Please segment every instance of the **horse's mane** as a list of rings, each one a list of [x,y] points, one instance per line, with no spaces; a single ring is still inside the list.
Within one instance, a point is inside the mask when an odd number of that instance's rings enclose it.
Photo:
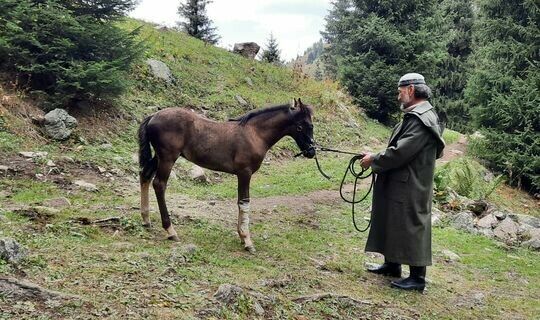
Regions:
[[[250,120],[256,117],[264,114],[271,113],[278,111],[288,111],[290,108],[290,104],[280,104],[282,105],[277,105],[262,109],[254,110],[244,115],[237,118],[229,119],[229,121],[236,121],[240,123],[238,124],[242,126],[244,125]]]

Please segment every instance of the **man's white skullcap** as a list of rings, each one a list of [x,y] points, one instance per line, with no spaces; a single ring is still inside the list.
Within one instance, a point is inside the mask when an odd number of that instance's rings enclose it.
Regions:
[[[403,76],[400,79],[398,83],[398,87],[405,86],[413,84],[425,84],[425,81],[424,76],[418,73],[408,73]]]

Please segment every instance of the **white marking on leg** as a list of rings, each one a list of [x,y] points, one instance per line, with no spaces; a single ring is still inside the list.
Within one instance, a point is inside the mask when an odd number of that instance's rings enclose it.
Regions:
[[[143,225],[150,226],[151,222],[150,223],[149,213],[150,209],[149,208],[149,190],[150,182],[146,182],[146,183],[141,184],[141,214],[143,222]]]
[[[250,251],[254,250],[253,241],[252,243],[249,227],[249,214],[250,208],[249,199],[242,199],[238,204],[239,209],[238,220],[237,230],[240,237],[244,243],[245,248]]]
[[[166,233],[167,232],[169,238],[173,237],[177,237],[177,234],[172,224],[166,229]]]

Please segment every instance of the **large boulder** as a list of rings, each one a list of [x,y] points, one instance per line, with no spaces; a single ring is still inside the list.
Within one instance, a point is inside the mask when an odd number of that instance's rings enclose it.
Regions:
[[[73,117],[68,114],[66,110],[57,108],[51,111],[45,115],[44,126],[46,132],[48,136],[56,140],[64,140],[68,138],[71,134],[73,129],[77,126],[77,120]]]
[[[259,51],[260,47],[257,43],[253,42],[245,42],[243,43],[235,43],[233,48],[233,52],[241,55],[247,58],[254,59]]]
[[[172,74],[169,68],[166,64],[161,61],[153,59],[149,59],[145,61],[149,66],[154,76],[167,82],[167,83],[171,83],[174,79]]]
[[[458,213],[451,217],[451,225],[455,228],[457,229],[466,231],[470,233],[475,233],[477,232],[475,228],[474,227],[474,213],[470,211],[465,211]]]
[[[514,221],[510,218],[508,217],[501,222],[500,222],[493,232],[494,232],[495,237],[503,241],[508,242],[516,240],[519,228],[519,225]]]
[[[540,228],[530,228],[525,234],[525,238],[529,240],[522,242],[522,246],[538,251],[540,251]]]

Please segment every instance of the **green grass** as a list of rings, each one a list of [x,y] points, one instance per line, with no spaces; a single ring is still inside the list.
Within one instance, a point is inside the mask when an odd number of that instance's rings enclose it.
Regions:
[[[296,158],[288,161],[286,167],[283,160],[276,160],[262,166],[258,172],[253,175],[250,190],[251,198],[287,195],[300,195],[319,190],[334,190],[338,189],[350,159],[344,156],[337,156],[327,153],[322,153],[318,155],[322,171],[331,176],[330,181],[323,177],[318,170],[314,159]],[[237,180],[234,175],[222,174],[222,182],[207,184],[194,182],[188,179],[170,180],[170,187],[174,192],[188,195],[200,199],[226,199],[237,198]],[[352,183],[352,177],[349,173],[346,183]],[[189,164],[182,162],[181,167],[188,168]]]
[[[445,129],[443,133],[443,138],[446,144],[449,145],[454,143],[458,141],[461,136],[461,133],[454,131],[450,129]]]
[[[233,227],[228,227],[216,221],[195,215],[177,226],[183,242],[179,246],[163,240],[163,233],[158,226],[149,231],[140,228],[138,212],[124,213],[114,208],[130,206],[131,198],[109,195],[102,199],[85,192],[78,192],[68,196],[73,202],[72,215],[65,212],[50,221],[48,227],[35,231],[31,237],[24,236],[23,230],[36,227],[36,223],[9,213],[6,220],[0,220],[2,235],[14,237],[30,250],[30,256],[22,264],[28,279],[49,288],[80,295],[91,301],[93,310],[111,318],[119,318],[132,311],[135,317],[195,318],[196,310],[204,309],[208,298],[220,284],[231,283],[276,297],[277,304],[269,312],[277,312],[289,320],[300,314],[312,319],[359,317],[363,314],[380,315],[386,312],[391,317],[420,315],[422,319],[502,318],[509,309],[518,317],[531,318],[538,310],[534,298],[540,292],[539,254],[523,249],[507,250],[486,238],[460,232],[450,228],[434,228],[433,237],[434,266],[428,269],[429,287],[425,295],[395,291],[389,288],[386,280],[364,272],[364,261],[377,261],[362,254],[367,234],[353,231],[349,208],[346,204],[316,206],[314,211],[297,213],[293,204],[280,206],[276,212],[259,217],[251,226],[258,252],[254,255],[244,253]],[[291,302],[293,298],[322,292],[333,292],[372,302],[373,306],[361,307],[331,300],[309,303],[301,307]],[[125,219],[119,230],[82,225],[71,222],[78,209],[91,218],[120,215]],[[254,318],[249,298],[229,308],[218,307],[218,318],[243,319]],[[82,305],[73,305],[48,315],[67,317],[88,312]],[[183,262],[175,253],[186,243],[194,243],[198,249]],[[457,303],[470,304],[473,293],[482,292],[486,298],[481,306],[455,308]],[[454,263],[443,262],[440,253],[444,248],[461,255],[461,261]],[[284,280],[284,286],[270,287],[262,285],[263,280]],[[10,265],[0,264],[2,274],[11,274],[15,271]],[[295,183],[306,188],[314,181],[299,178]],[[294,162],[281,164],[290,171],[298,164]],[[98,204],[106,204],[102,210],[88,209]],[[28,310],[24,314],[34,314]]]

